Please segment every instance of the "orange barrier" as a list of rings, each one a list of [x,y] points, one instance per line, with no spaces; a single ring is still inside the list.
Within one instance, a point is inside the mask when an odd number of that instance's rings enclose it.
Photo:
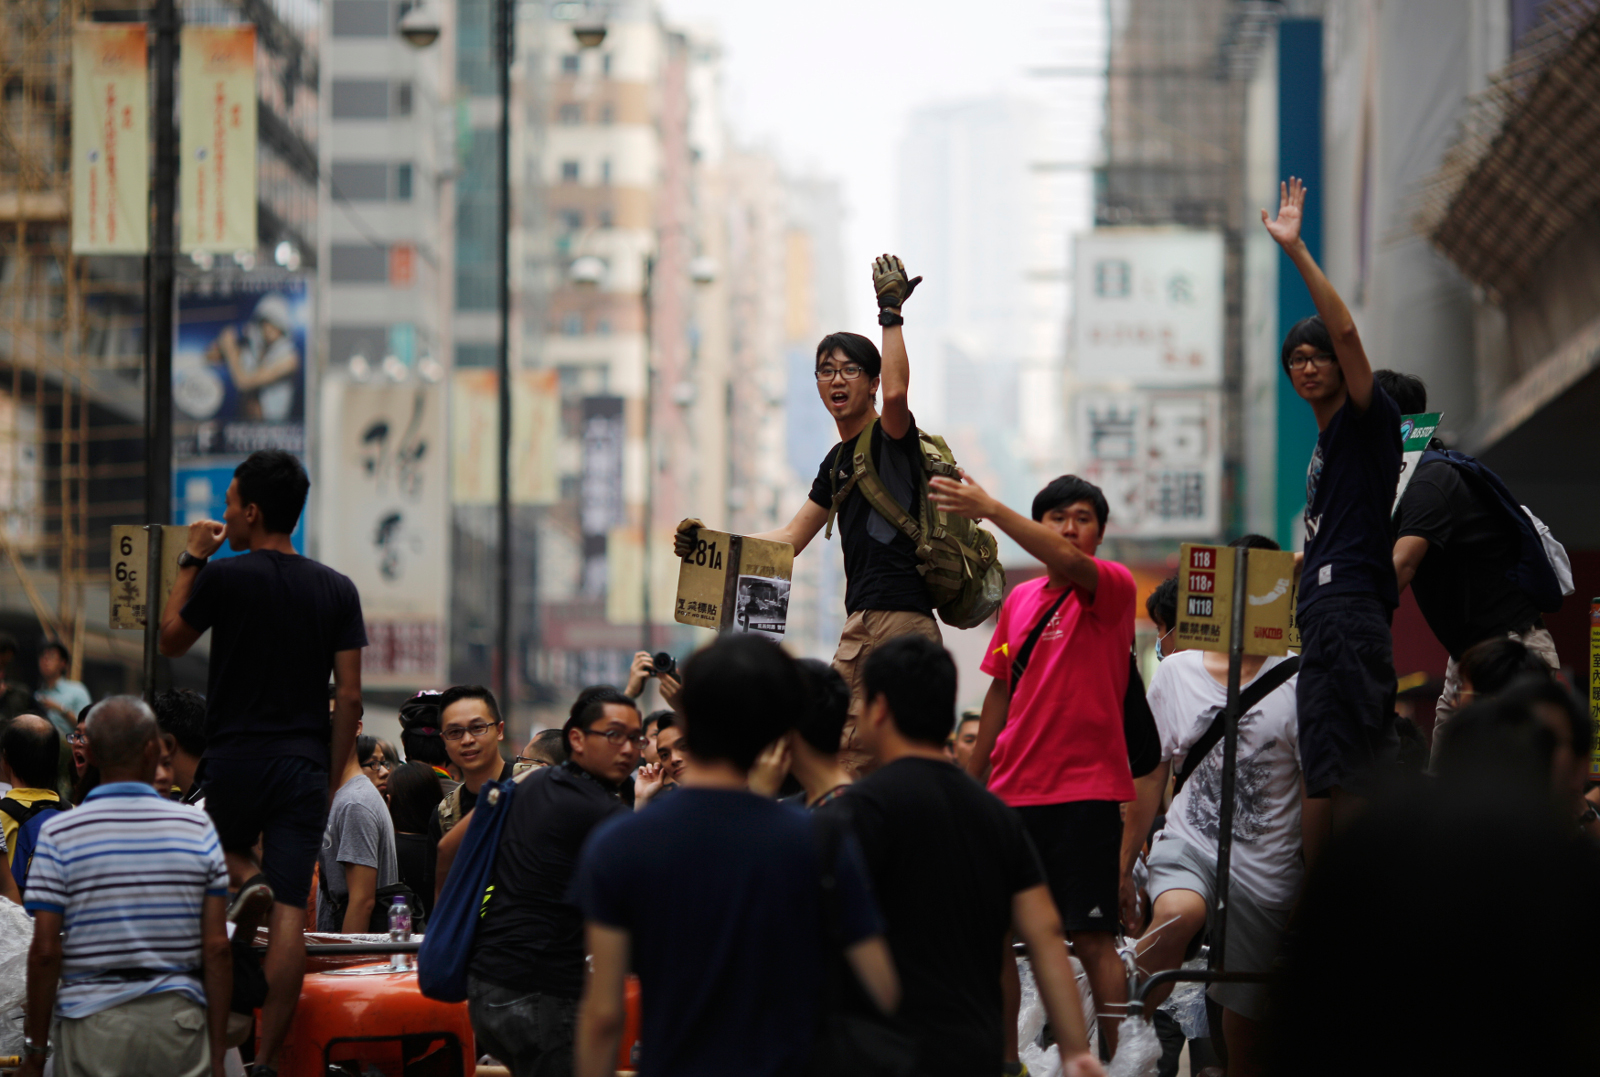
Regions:
[[[374,1072],[389,1077],[425,1073],[433,1077],[466,1077],[475,1073],[477,1053],[466,1003],[442,1003],[424,997],[418,989],[415,971],[385,972],[387,962],[368,962],[352,970],[307,973],[296,1013],[279,1060],[280,1077],[323,1077],[336,1067],[364,1075]],[[626,1018],[617,1060],[618,1070],[636,1070],[635,1050],[641,1027],[640,989],[637,978],[629,976],[625,986]]]

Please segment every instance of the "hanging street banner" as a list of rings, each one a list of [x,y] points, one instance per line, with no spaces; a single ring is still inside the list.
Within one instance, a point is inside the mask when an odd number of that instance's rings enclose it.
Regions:
[[[556,457],[561,415],[559,373],[556,369],[515,370],[512,381],[512,503],[519,505],[550,505],[559,498],[560,469]],[[455,504],[496,505],[498,497],[498,377],[495,369],[471,368],[455,370],[451,383],[451,498]]]
[[[181,32],[180,93],[180,245],[183,253],[253,250],[257,247],[257,106],[255,66],[255,27],[245,26],[185,26]]]
[[[1184,543],[1180,548],[1179,589],[1174,642],[1176,646],[1223,652],[1229,651],[1233,600],[1235,548]],[[1295,596],[1293,552],[1252,549],[1248,553],[1243,653],[1253,655],[1282,655],[1289,652]]]
[[[143,24],[79,24],[75,27],[72,46],[72,251],[79,254],[144,253],[148,250],[149,192],[147,27]]]
[[[320,560],[349,577],[360,592],[369,642],[363,653],[363,684],[407,688],[419,683],[444,683],[446,676],[450,514],[446,488],[445,387],[415,382],[366,384],[328,377],[321,390],[321,473],[318,493],[324,519],[338,524],[321,529]]]

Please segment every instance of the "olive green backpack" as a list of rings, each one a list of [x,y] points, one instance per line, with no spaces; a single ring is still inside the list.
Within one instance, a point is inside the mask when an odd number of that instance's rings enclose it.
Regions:
[[[946,624],[959,629],[975,627],[989,618],[1002,603],[1005,573],[998,559],[998,544],[993,534],[967,518],[943,512],[932,505],[928,495],[928,476],[939,475],[959,480],[960,470],[944,438],[918,430],[918,446],[922,460],[920,510],[916,518],[898,504],[882,481],[870,452],[872,433],[878,422],[876,418],[863,429],[853,445],[853,470],[848,482],[839,487],[839,455],[835,455],[830,472],[833,494],[825,536],[830,539],[833,521],[845,499],[858,487],[872,509],[913,542],[932,605]]]

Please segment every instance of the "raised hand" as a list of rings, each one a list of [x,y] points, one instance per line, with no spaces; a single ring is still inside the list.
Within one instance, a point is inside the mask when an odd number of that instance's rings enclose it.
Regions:
[[[206,519],[191,522],[189,526],[186,547],[189,553],[196,558],[208,558],[221,547],[226,531],[226,525],[218,521]]]
[[[674,552],[680,559],[686,557],[695,550],[697,539],[697,531],[706,525],[699,518],[684,518],[677,526],[674,537]]]
[[[899,257],[885,253],[873,261],[873,280],[879,309],[899,309],[923,278],[919,276],[908,280],[907,273]]]
[[[1300,239],[1306,190],[1302,180],[1291,176],[1287,183],[1280,183],[1280,204],[1276,218],[1269,218],[1266,208],[1261,210],[1262,221],[1271,236],[1280,246],[1288,248]]]
[[[999,504],[978,484],[962,471],[960,482],[940,475],[929,480],[929,498],[934,507],[942,512],[952,513],[978,521],[994,514]]]

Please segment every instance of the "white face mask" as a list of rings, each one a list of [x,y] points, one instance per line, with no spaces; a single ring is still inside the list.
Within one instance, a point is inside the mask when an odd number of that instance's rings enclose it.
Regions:
[[[1158,663],[1168,656],[1164,651],[1163,646],[1163,641],[1172,634],[1173,629],[1169,629],[1166,633],[1158,637],[1155,646],[1155,655]]]

